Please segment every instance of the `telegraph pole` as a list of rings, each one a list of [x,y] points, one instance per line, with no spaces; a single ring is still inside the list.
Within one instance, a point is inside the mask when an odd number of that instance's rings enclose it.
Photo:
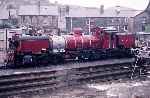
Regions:
[[[88,26],[89,26],[88,29],[90,35],[91,29],[91,20],[92,19],[88,18],[88,23],[89,21]]]
[[[71,33],[73,28],[72,21],[73,23],[72,17],[70,17],[71,27]]]
[[[8,29],[6,27],[6,34],[5,38],[6,42],[6,52],[8,47],[7,46],[8,42],[7,44],[8,34]]]
[[[40,23],[39,22],[39,17],[41,13],[40,10],[41,4],[40,0],[38,2],[38,12],[37,21],[37,25],[38,27]]]
[[[38,13],[40,16],[40,9],[41,3],[42,2],[38,1]]]
[[[6,32],[5,36],[6,44],[5,42],[6,46],[6,52],[8,48],[8,28],[6,26],[6,29],[5,34]],[[8,9],[8,20],[11,25],[11,11],[10,13],[11,6],[10,6],[6,9]]]

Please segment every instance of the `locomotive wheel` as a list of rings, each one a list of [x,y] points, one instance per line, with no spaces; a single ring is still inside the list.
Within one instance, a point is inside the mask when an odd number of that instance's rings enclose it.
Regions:
[[[63,63],[64,60],[62,56],[60,55],[53,55],[52,58],[52,63],[54,64],[58,64]]]
[[[38,61],[36,56],[33,56],[33,62],[32,66],[39,66],[39,63],[36,61]]]
[[[35,62],[36,64],[34,65],[41,66],[47,66],[49,63],[49,57],[44,55],[37,58],[39,59],[37,61],[36,59]],[[37,64],[36,61],[38,62]]]
[[[20,56],[16,56],[15,61],[14,59],[14,64],[10,67],[13,68],[18,68],[22,67],[23,63],[22,62],[22,57]]]
[[[94,61],[95,60],[95,56],[92,52],[91,54],[88,59],[90,60],[88,61]]]
[[[78,55],[78,59],[82,61],[86,60],[85,59],[84,55],[80,55],[79,57]]]
[[[15,68],[17,66],[13,63],[6,62],[8,63],[5,65],[5,68]]]
[[[52,63],[55,64],[57,64],[59,61],[57,57],[55,55],[52,59]]]

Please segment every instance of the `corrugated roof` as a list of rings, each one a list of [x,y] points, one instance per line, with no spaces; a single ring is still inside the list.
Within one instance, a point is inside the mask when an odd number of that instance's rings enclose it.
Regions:
[[[40,6],[40,10],[39,7],[36,5],[23,5],[25,6],[20,6],[19,11],[19,15],[58,15],[58,7],[53,5],[54,6]]]

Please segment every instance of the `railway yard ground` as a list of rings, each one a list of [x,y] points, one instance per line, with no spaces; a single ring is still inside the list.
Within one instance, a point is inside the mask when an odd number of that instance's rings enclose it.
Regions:
[[[89,84],[83,85],[72,87],[65,88],[58,90],[54,92],[48,91],[44,92],[40,92],[33,94],[27,94],[17,95],[9,97],[10,98],[150,98],[150,81],[148,80],[143,81],[141,80],[134,81],[128,80],[129,81],[125,80],[127,81],[123,81],[117,82],[119,81],[108,82],[102,83],[102,82],[94,84]]]
[[[140,72],[140,68],[138,66],[134,66],[135,59],[133,58],[123,58],[121,59],[113,59],[97,61],[89,62],[82,62],[70,63],[59,65],[55,65],[40,67],[25,68],[15,69],[0,69],[0,98],[150,98],[150,82],[148,76],[142,75],[143,74],[138,72]]]

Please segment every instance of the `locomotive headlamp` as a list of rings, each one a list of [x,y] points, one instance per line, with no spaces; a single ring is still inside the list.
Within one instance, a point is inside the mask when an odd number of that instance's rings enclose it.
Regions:
[[[42,48],[42,51],[46,51],[46,48]]]
[[[46,53],[46,48],[42,48],[41,51],[41,53]]]

